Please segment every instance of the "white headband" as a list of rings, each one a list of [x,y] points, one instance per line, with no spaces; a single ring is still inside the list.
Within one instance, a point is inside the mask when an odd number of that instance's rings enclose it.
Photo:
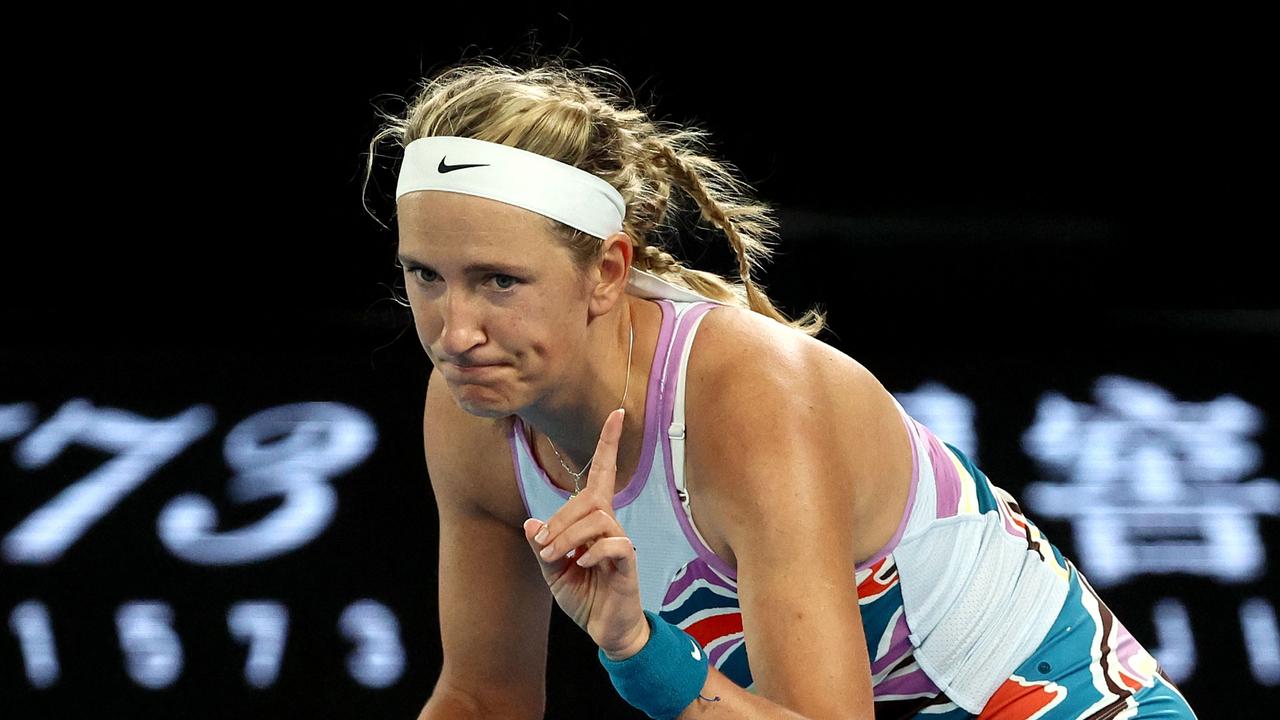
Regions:
[[[556,220],[601,239],[622,231],[626,207],[622,195],[603,179],[571,165],[515,147],[471,138],[452,136],[433,136],[414,140],[407,145],[396,188],[396,202],[405,194],[425,190],[440,190],[488,198],[526,209]],[[627,291],[637,296],[685,301],[715,301],[631,266]]]
[[[626,203],[619,192],[603,179],[571,165],[516,147],[469,138],[450,136],[434,136],[414,140],[407,146],[396,189],[396,200],[406,193],[424,190],[441,190],[490,198],[547,216],[603,240],[622,230]]]

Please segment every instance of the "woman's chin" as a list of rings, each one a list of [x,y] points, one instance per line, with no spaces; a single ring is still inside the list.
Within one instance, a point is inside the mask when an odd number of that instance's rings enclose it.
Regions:
[[[472,397],[455,397],[458,406],[466,412],[476,417],[491,419],[497,419],[511,415],[514,411],[508,407],[507,403],[495,400],[487,402],[483,399]]]

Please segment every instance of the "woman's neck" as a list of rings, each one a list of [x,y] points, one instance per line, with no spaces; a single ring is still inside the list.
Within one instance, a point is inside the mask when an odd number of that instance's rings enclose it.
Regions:
[[[653,357],[656,350],[656,328],[661,322],[661,309],[654,302],[627,297],[627,303],[610,329],[611,349],[595,366],[584,371],[580,387],[591,389],[578,391],[577,398],[552,409],[530,407],[519,415],[533,436],[530,442],[539,463],[558,486],[573,490],[573,475],[561,465],[561,461],[575,472],[580,471],[594,456],[603,425],[610,412],[621,406],[626,412],[617,458],[617,487],[619,491],[626,485],[637,464],[643,444],[648,382]],[[591,471],[581,474],[579,485],[585,487]],[[635,332],[634,349],[631,349],[630,328]],[[629,380],[626,374],[630,355]]]

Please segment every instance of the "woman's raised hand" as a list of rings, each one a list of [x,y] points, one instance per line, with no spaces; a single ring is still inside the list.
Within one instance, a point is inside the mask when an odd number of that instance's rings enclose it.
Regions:
[[[605,422],[591,465],[586,487],[568,501],[544,524],[532,517],[523,524],[526,538],[536,555],[545,579],[561,609],[592,637],[611,659],[622,659],[638,652],[647,643],[649,631],[640,600],[635,548],[618,523],[612,507],[616,484],[617,454],[625,412],[620,408],[609,415]]]

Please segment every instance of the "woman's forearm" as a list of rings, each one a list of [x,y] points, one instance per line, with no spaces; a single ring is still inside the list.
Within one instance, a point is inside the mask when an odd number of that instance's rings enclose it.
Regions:
[[[854,720],[873,719],[873,714],[859,714],[852,711],[836,716],[819,717],[803,715],[788,709],[761,696],[755,695],[740,687],[711,665],[701,695],[706,698],[719,698],[719,701],[698,698],[678,716],[678,720],[727,720],[733,718],[741,720]]]
[[[518,710],[501,711],[485,705],[478,698],[466,693],[437,687],[416,720],[533,720],[543,717],[542,709],[529,706],[522,707]]]

